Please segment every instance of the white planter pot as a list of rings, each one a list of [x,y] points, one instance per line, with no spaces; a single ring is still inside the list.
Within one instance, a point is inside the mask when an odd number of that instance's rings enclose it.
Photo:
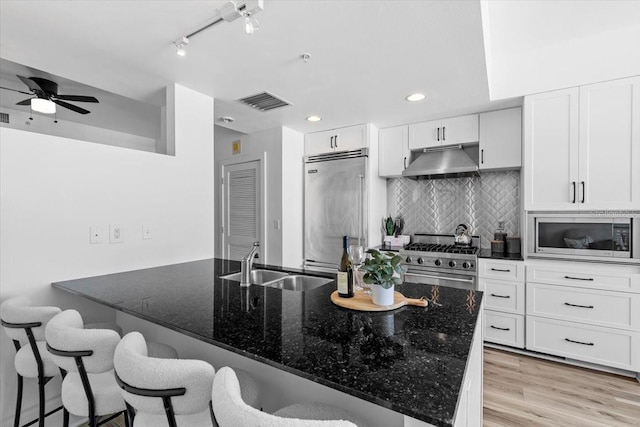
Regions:
[[[386,306],[394,304],[394,285],[388,289],[386,289],[379,285],[374,284],[371,285],[372,295],[372,299],[373,303],[377,305]]]

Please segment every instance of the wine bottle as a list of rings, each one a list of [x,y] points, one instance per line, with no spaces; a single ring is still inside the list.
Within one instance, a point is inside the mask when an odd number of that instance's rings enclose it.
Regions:
[[[343,298],[350,298],[354,296],[353,287],[353,271],[351,262],[348,251],[349,245],[349,236],[343,236],[343,251],[337,275],[337,285],[338,295]]]

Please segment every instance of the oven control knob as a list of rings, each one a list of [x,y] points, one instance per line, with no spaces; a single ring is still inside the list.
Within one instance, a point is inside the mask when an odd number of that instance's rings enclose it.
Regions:
[[[424,262],[423,257],[422,259],[421,257],[417,259],[417,263],[422,265]]]
[[[434,263],[436,266],[440,266],[442,265],[442,261],[440,259],[436,259],[434,262]]]
[[[449,260],[448,266],[452,268],[456,266],[456,261],[452,260],[450,262]]]
[[[463,262],[462,266],[464,269],[468,269],[471,268],[471,263],[466,261],[464,262]]]
[[[412,258],[409,256],[406,257],[406,262],[409,263],[413,262],[412,261]]]

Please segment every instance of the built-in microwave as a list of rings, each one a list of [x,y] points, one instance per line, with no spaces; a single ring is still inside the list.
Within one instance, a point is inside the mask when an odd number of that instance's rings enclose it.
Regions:
[[[590,261],[600,261],[634,263],[640,263],[640,215],[628,213],[622,214],[617,212],[569,213],[542,213],[530,212],[527,219],[527,256],[534,258],[557,258]]]

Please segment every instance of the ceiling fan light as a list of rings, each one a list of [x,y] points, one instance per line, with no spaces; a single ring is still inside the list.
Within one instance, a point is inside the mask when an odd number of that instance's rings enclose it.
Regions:
[[[36,98],[31,99],[31,106],[32,110],[40,113],[47,114],[56,114],[56,104],[48,99]]]

